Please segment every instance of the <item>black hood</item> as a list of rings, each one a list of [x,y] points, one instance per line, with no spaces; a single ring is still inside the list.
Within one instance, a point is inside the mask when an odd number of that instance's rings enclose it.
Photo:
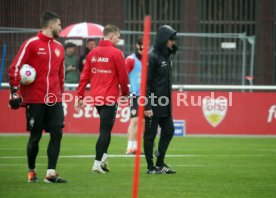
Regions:
[[[168,25],[164,25],[160,27],[157,33],[156,39],[155,41],[154,48],[159,51],[163,51],[166,47],[167,41],[168,41],[170,37],[175,36],[176,36],[176,32],[177,33],[173,28]]]

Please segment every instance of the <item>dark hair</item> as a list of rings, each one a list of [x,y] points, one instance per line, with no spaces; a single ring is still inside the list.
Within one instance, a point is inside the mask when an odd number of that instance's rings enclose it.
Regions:
[[[107,36],[111,33],[120,33],[120,30],[117,26],[109,24],[105,26],[103,32],[104,36]]]
[[[136,39],[136,44],[137,44],[141,46],[143,43],[143,38],[144,37],[140,36]]]
[[[72,47],[76,47],[76,44],[75,44],[71,42],[67,42],[64,47],[66,49]]]
[[[41,19],[41,27],[44,28],[48,27],[50,21],[54,21],[58,19],[60,19],[60,17],[55,13],[50,11],[46,11],[42,14]]]
[[[92,38],[88,38],[90,39],[87,39],[86,43],[87,43],[91,41],[97,42],[96,41],[96,39]]]

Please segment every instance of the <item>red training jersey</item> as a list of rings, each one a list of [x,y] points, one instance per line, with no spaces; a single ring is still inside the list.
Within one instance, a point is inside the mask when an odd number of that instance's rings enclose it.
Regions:
[[[64,89],[64,50],[62,45],[57,41],[52,38],[46,36],[40,31],[37,35],[29,39],[22,44],[19,51],[13,60],[10,66],[9,71],[10,86],[15,86],[20,87],[20,93],[23,99],[23,103],[45,103],[48,95],[49,99],[50,100],[46,102],[62,102],[62,93]],[[28,64],[33,67],[36,71],[36,76],[35,80],[32,84],[28,85],[20,85],[21,78],[19,73],[20,69],[23,64]]]
[[[108,40],[102,40],[97,47],[92,50],[87,56],[83,71],[82,71],[78,88],[78,96],[83,99],[86,86],[90,80],[91,95],[93,99],[92,103],[96,105],[101,105],[112,104],[116,102],[120,94],[119,86],[121,89],[121,95],[126,97],[129,93],[128,82],[128,78],[127,71],[122,51],[113,46],[113,44]]]

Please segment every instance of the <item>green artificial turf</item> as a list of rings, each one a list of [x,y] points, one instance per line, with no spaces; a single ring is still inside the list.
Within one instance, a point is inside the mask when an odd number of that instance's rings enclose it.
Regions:
[[[185,137],[175,137],[172,141],[167,154],[166,163],[178,172],[174,175],[146,175],[146,165],[144,157],[141,158],[140,175],[139,197],[144,198],[150,197],[157,198],[233,198],[245,197],[252,198],[269,198],[276,197],[276,137]],[[39,155],[37,159],[37,170],[40,181],[36,183],[27,183],[26,144],[29,136],[23,135],[8,136],[0,135],[0,198],[16,197],[20,198],[29,197],[68,197],[123,198],[132,196],[132,189],[134,158],[124,156],[127,140],[127,136],[112,136],[111,144],[109,150],[109,165],[112,171],[107,174],[97,174],[90,171],[94,159],[97,136],[93,135],[76,135],[64,134],[62,142],[60,157],[57,169],[61,177],[71,182],[67,184],[47,184],[43,182],[47,166],[47,146],[49,137],[47,133],[41,140]]]

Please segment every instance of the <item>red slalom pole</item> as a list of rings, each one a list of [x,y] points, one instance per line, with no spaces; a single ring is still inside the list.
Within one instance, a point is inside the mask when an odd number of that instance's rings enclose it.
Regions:
[[[133,183],[132,196],[133,198],[137,198],[138,197],[139,177],[140,161],[141,145],[141,141],[142,131],[144,128],[144,105],[139,105],[138,108],[138,115],[137,136],[137,150],[135,158],[134,174],[133,179]],[[151,21],[151,17],[150,16],[146,16],[144,20],[144,27],[143,42],[142,63],[142,73],[141,77],[140,94],[140,98],[144,98],[146,94],[147,73],[148,58],[148,54],[150,38]],[[142,103],[140,99],[140,103]]]

